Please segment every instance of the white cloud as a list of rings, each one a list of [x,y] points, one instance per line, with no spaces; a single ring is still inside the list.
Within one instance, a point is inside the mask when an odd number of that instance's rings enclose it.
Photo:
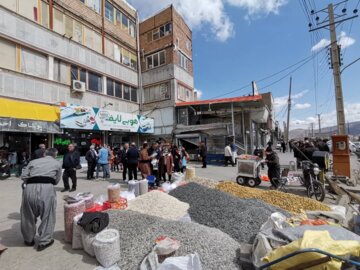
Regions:
[[[203,92],[201,90],[197,89],[193,90],[197,93],[197,98],[200,99],[201,99],[201,98],[203,94]]]
[[[252,15],[263,14],[267,15],[271,13],[276,14],[278,14],[281,7],[287,4],[288,0],[227,0],[227,1],[230,5],[243,8],[247,10],[248,15]]]
[[[351,46],[355,43],[355,39],[352,38],[346,35],[346,33],[342,31],[340,34],[339,45],[340,45],[342,49],[344,49]]]
[[[352,122],[359,121],[360,117],[360,103],[349,103],[345,104],[345,117],[347,122]],[[310,124],[314,122],[314,128],[318,129],[318,119],[315,117],[308,117],[304,119],[296,119],[292,121],[291,122],[290,128],[292,129],[296,129],[300,128],[305,129],[309,128]],[[321,124],[322,128],[334,126],[338,125],[337,124],[337,118],[336,111],[334,110],[328,113],[321,114]]]
[[[311,48],[311,51],[317,51],[326,47],[329,45],[330,45],[330,40],[326,39],[321,39],[318,43]]]
[[[259,16],[263,15],[267,15],[271,13],[278,14],[280,7],[286,4],[288,0],[195,0],[159,0],[148,2],[150,1],[138,0],[128,0],[130,4],[137,8],[143,18],[150,16],[161,9],[171,4],[175,6],[178,11],[185,19],[192,29],[199,29],[205,26],[209,26],[211,33],[220,41],[225,41],[234,35],[234,25],[225,10],[225,5],[228,5],[246,10],[247,15],[255,15]]]
[[[304,104],[298,103],[296,103],[294,107],[296,109],[300,110],[307,109],[311,107],[311,104],[307,103],[302,103]]]
[[[351,46],[355,43],[355,39],[348,36],[346,34],[343,30],[339,35],[338,40],[338,44],[342,47],[340,48],[344,49]],[[317,51],[326,47],[330,45],[330,40],[326,39],[321,39],[318,43],[311,48],[311,51]]]
[[[284,106],[288,104],[288,96],[281,96],[283,97],[278,97],[274,99],[274,105],[276,113],[278,113]],[[306,92],[307,94],[309,90],[305,90],[300,92],[296,94],[293,94],[292,96],[292,100],[295,100],[300,99],[305,96]]]

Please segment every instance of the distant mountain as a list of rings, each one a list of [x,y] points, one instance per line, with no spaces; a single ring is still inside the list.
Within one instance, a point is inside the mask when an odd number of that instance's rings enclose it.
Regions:
[[[357,122],[352,122],[348,124],[346,126],[348,134],[352,136],[360,136],[360,121],[355,121]],[[309,129],[293,129],[295,130],[290,130],[290,134],[289,137],[292,138],[302,138],[306,136],[311,136],[311,130],[309,135]],[[337,133],[337,126],[331,126],[333,127],[328,127],[322,128],[321,133],[321,137],[330,136],[336,133]],[[314,129],[314,136],[318,136],[318,129]]]

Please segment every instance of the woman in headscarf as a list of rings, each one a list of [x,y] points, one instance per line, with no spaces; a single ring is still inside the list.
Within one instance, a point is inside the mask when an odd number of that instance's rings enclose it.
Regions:
[[[139,164],[139,169],[144,180],[145,178],[146,180],[147,176],[151,175],[151,169],[150,167],[151,157],[149,157],[148,152],[148,147],[149,149],[148,143],[144,143],[143,146],[142,150],[140,151]]]

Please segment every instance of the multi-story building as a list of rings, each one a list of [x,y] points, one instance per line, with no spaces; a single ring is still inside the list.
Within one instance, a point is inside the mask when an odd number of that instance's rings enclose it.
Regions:
[[[142,102],[142,112],[146,115],[153,117],[155,122],[155,135],[165,138],[170,138],[176,123],[175,103],[180,102],[192,101],[196,99],[196,94],[194,91],[193,66],[192,59],[192,32],[186,23],[172,5],[151,17],[140,23],[139,31],[140,49],[140,62],[142,74],[142,85],[143,89]]]
[[[140,98],[139,89],[137,11],[124,0],[0,0],[0,146],[6,144],[12,145],[17,151],[32,150],[41,142],[45,142],[49,146],[59,147],[73,141],[80,147],[86,148],[91,140],[103,141],[114,144],[135,139],[143,132],[151,132],[152,124],[149,120],[139,128],[139,122],[146,118],[138,116]],[[179,44],[187,58],[191,59],[191,44]],[[191,74],[191,64],[187,61],[188,71],[184,69],[181,73]],[[165,33],[158,31],[159,38]],[[192,78],[189,88],[192,92]],[[153,64],[155,68],[156,61],[154,56]],[[78,106],[69,106],[74,103]],[[164,59],[158,59],[159,63]],[[178,19],[180,24],[184,23]],[[60,109],[62,114],[60,119]]]

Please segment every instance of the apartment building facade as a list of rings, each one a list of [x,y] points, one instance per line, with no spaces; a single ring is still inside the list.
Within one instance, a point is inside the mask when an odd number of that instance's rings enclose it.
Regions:
[[[142,96],[139,91],[138,36],[138,20],[136,10],[123,0],[0,0],[0,145],[13,145],[16,151],[30,151],[35,149],[39,143],[45,143],[49,146],[61,148],[70,142],[75,142],[81,148],[87,148],[90,142],[107,142],[114,145],[127,141],[139,139],[139,133],[153,133],[153,124],[150,118],[139,115],[139,106]]]
[[[154,118],[155,123],[154,134],[156,136],[166,138],[172,138],[174,128],[176,124],[176,120],[175,103],[197,100],[194,85],[192,54],[192,33],[189,27],[173,6],[170,6],[140,23],[139,29],[140,51],[140,63],[142,75],[142,86],[143,90],[142,101],[142,110],[144,114]]]

